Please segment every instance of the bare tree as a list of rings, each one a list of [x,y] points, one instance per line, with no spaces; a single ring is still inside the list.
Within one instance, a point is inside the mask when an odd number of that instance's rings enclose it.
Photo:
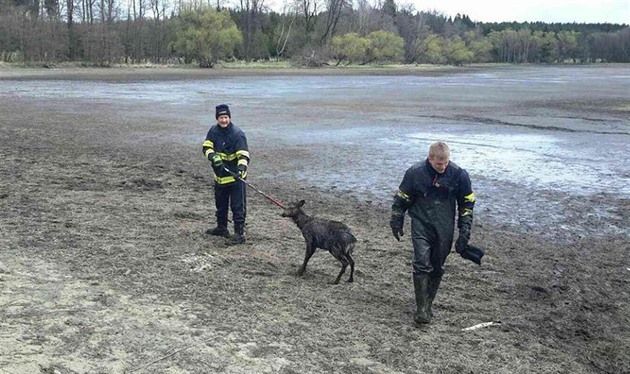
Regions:
[[[74,10],[74,5],[73,0],[67,0],[66,6],[67,16],[68,43],[68,56],[71,61],[75,60],[76,56],[76,39],[73,16]]]
[[[318,0],[296,0],[295,5],[298,12],[302,16],[305,30],[306,34],[309,34],[313,32],[317,21],[318,14]]]
[[[146,59],[145,46],[145,22],[146,12],[151,8],[151,4],[146,0],[130,0],[132,8],[131,7],[132,17],[128,19],[132,24],[128,27],[129,33],[128,40],[131,44],[131,52],[132,60],[136,62],[144,61]]]
[[[348,5],[348,0],[327,0],[326,16],[326,22],[323,34],[320,40],[320,45],[325,45],[330,40],[334,37],[337,24],[344,8]]]
[[[151,5],[153,13],[154,23],[153,41],[154,49],[154,60],[159,63],[165,53],[165,48],[167,44],[166,37],[166,32],[165,17],[167,8],[166,4],[167,4],[166,0],[151,0]]]
[[[277,38],[276,47],[276,57],[278,61],[286,49],[287,43],[290,37],[292,28],[298,16],[297,11],[294,7],[288,7],[285,2],[282,13],[286,15],[286,17],[282,17],[282,20],[280,32]],[[291,21],[286,26],[287,18]],[[289,8],[289,10],[286,9]]]
[[[30,20],[34,20],[38,19],[40,10],[40,4],[39,0],[15,0],[14,4],[19,8],[23,9],[25,14]]]
[[[381,5],[373,6],[366,0],[358,0],[356,9],[354,12],[354,20],[355,24],[352,31],[356,31],[359,35],[364,36],[374,31],[379,30],[382,23],[382,18],[378,7]]]
[[[117,5],[114,0],[101,0],[100,7],[101,19],[101,23],[112,24],[118,17],[119,9]]]
[[[264,0],[240,0],[241,19],[240,26],[243,37],[243,56],[246,60],[250,60],[258,51],[254,51],[255,48],[261,46],[259,41],[261,20],[263,13]]]
[[[420,14],[414,14],[414,11],[412,7],[407,6],[400,9],[397,14],[397,27],[399,35],[402,37],[405,43],[405,62],[410,63],[416,63],[424,53],[427,47],[426,43],[424,42],[430,33],[429,25],[426,25],[424,17]]]
[[[59,5],[59,0],[44,0],[44,7],[47,17],[48,21],[57,21],[57,17],[58,17],[60,12]]]
[[[80,6],[80,10],[82,23],[94,24],[94,9],[95,1],[97,0],[81,0]]]

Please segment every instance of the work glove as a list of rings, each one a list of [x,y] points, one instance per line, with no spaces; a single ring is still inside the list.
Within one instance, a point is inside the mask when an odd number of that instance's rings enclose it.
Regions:
[[[392,230],[393,235],[399,242],[401,237],[404,235],[403,231],[404,219],[404,215],[399,212],[393,212],[391,216],[390,222],[390,226]]]
[[[460,233],[455,245],[456,252],[460,254],[460,255],[465,252],[468,245],[468,243],[469,239],[462,235],[460,229]]]
[[[245,178],[245,177],[247,170],[247,165],[243,164],[239,164],[237,168],[238,170],[238,174],[240,178]]]
[[[459,236],[456,242],[455,247],[457,253],[461,254],[466,251],[471,234],[472,220],[472,215],[468,215],[459,218],[458,224],[459,228]]]
[[[221,170],[223,167],[223,162],[221,158],[218,154],[212,154],[209,158],[210,162],[211,161],[213,169],[216,171]]]

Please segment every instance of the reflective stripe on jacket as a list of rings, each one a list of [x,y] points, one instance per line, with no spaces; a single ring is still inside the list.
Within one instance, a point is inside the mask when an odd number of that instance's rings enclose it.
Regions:
[[[238,165],[243,165],[248,166],[250,158],[246,136],[238,127],[231,123],[226,128],[222,128],[218,125],[213,125],[208,132],[202,147],[205,158],[210,159],[215,154],[220,156],[225,166],[234,173],[238,173]],[[237,180],[225,170],[215,171],[214,179],[216,184],[223,185],[233,183]]]
[[[475,199],[468,173],[451,161],[443,174],[438,174],[432,167],[427,159],[414,165],[407,170],[395,198],[394,206],[399,207],[402,212],[407,211],[411,217],[420,221],[426,226],[429,231],[435,230],[442,231],[448,236],[452,236],[456,212],[459,211],[459,216],[472,215]]]

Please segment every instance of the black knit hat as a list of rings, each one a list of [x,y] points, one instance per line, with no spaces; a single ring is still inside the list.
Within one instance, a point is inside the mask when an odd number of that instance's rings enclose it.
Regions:
[[[222,115],[226,115],[231,118],[231,115],[229,107],[227,104],[219,104],[221,105],[216,106],[216,111],[215,118],[217,119]]]

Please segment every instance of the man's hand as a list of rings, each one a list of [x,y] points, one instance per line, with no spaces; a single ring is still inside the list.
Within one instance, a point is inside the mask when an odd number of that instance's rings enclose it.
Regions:
[[[243,164],[239,164],[237,168],[238,170],[238,174],[240,178],[245,178],[245,177],[247,170],[247,165]]]
[[[223,162],[221,158],[218,154],[214,154],[208,159],[211,161],[213,168],[217,169],[221,169],[223,165]]]
[[[404,214],[402,215],[394,213],[393,212],[390,221],[390,226],[392,230],[393,235],[399,242],[401,237],[405,234],[403,232],[404,220]]]
[[[224,166],[223,162],[221,158],[218,154],[212,154],[209,156],[209,160],[214,171],[214,173],[218,175],[221,170],[222,170]]]
[[[401,240],[400,237],[404,235],[402,227],[396,227],[392,226],[392,232],[394,237],[399,241]]]
[[[468,239],[465,237],[461,235],[461,232],[460,235],[457,240],[455,245],[455,249],[457,253],[462,254],[466,249],[468,245]]]

